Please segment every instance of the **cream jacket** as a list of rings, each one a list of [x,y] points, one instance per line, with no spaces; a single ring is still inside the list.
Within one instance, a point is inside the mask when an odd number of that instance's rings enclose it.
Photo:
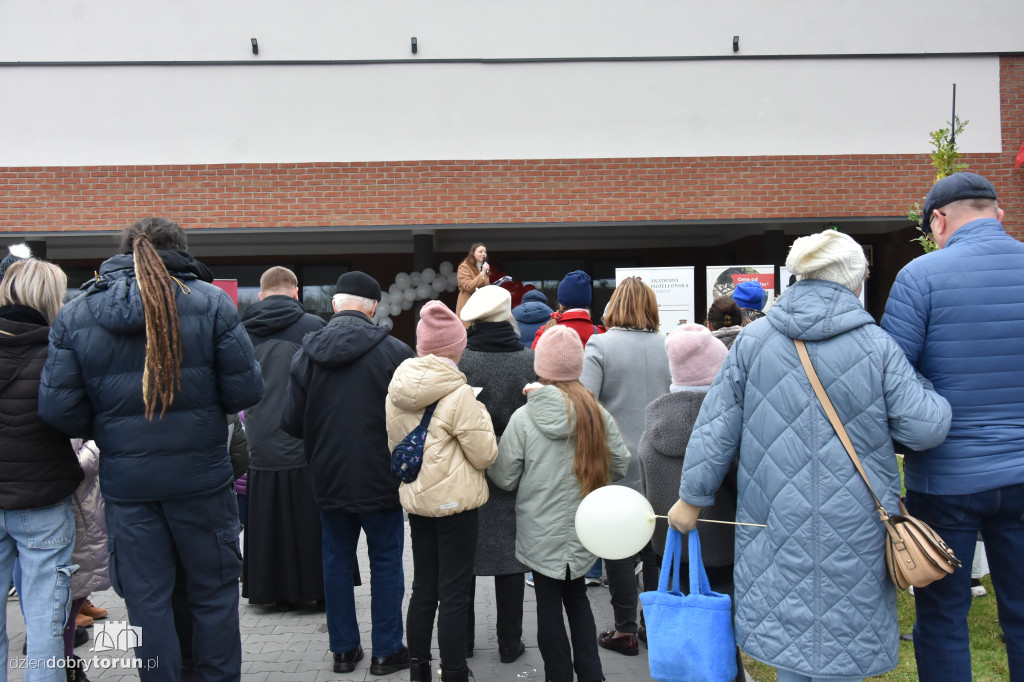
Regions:
[[[429,425],[422,467],[416,481],[401,484],[399,491],[400,502],[407,512],[428,517],[441,517],[480,507],[489,499],[484,470],[497,459],[497,444],[490,416],[483,404],[477,401],[463,373],[435,355],[407,359],[397,368],[390,384],[386,404],[386,416],[389,447],[393,448],[420,423],[425,408],[435,401],[439,401]]]

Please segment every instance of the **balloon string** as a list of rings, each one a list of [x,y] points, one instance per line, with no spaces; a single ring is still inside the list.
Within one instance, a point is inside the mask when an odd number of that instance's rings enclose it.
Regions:
[[[761,524],[737,522],[733,522],[698,518],[697,521],[700,522],[714,523],[732,525],[748,526],[766,528],[767,524]],[[653,518],[667,519],[667,516],[658,515],[654,515]]]

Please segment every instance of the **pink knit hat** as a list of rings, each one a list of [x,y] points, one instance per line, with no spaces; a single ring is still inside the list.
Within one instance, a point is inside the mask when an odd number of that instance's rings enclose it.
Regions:
[[[674,330],[666,339],[665,345],[669,360],[670,370],[673,383],[679,386],[697,387],[710,385],[729,352],[726,346],[704,326],[690,323],[681,326]]]
[[[537,343],[534,359],[534,368],[538,377],[554,381],[570,381],[579,379],[583,369],[584,349],[581,339],[574,329],[563,325],[556,325],[545,330]]]
[[[420,317],[416,330],[417,344],[417,352],[420,357],[432,354],[450,357],[458,356],[465,349],[467,342],[466,330],[462,322],[446,305],[439,301],[435,300],[426,303],[421,310]]]

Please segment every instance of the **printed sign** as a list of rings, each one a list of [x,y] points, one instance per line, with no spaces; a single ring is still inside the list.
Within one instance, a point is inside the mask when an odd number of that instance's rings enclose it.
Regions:
[[[746,281],[758,281],[768,296],[763,309],[769,308],[775,300],[775,265],[754,265],[752,266],[710,266],[706,267],[707,279],[707,307],[709,308],[715,299],[724,296],[731,296],[737,284]]]
[[[658,305],[661,333],[669,333],[678,326],[695,320],[694,309],[694,268],[690,266],[682,267],[616,268],[616,286],[628,277],[637,277],[654,290]]]

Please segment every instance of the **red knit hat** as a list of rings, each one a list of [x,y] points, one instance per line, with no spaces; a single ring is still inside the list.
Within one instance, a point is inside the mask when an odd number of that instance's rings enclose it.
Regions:
[[[432,354],[453,357],[460,355],[466,346],[467,340],[465,327],[458,317],[446,305],[439,301],[434,300],[426,303],[421,310],[416,332],[417,342],[417,352],[420,357]]]
[[[556,325],[545,330],[537,343],[534,359],[534,368],[538,377],[554,381],[570,381],[579,379],[583,369],[584,349],[581,339],[575,330],[563,325]]]

